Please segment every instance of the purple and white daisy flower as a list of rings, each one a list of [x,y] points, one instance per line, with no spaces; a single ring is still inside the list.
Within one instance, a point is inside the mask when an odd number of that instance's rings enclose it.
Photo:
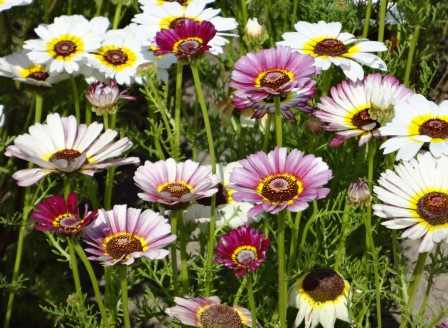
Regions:
[[[359,146],[361,146],[369,141],[373,137],[380,137],[380,133],[378,129],[395,114],[394,110],[396,101],[400,100],[405,101],[413,94],[412,90],[399,83],[398,79],[387,74],[383,79],[379,73],[367,75],[363,81],[354,82],[346,80],[336,86],[331,88],[331,97],[322,97],[317,105],[320,110],[315,111],[313,114],[322,121],[330,124],[321,128],[325,130],[336,132],[336,137],[331,141],[330,146],[338,146],[347,139],[353,137],[360,137],[359,142]]]
[[[221,304],[220,297],[214,296],[205,298],[185,298],[175,297],[174,301],[177,305],[167,309],[165,311],[168,315],[181,322],[182,324],[195,327],[240,327],[244,325],[252,328],[252,320],[250,311],[237,305],[231,307],[225,304]]]
[[[113,139],[118,135],[117,131],[108,129],[101,135],[103,125],[96,122],[89,125],[79,124],[74,116],[60,117],[58,113],[48,115],[46,124],[37,123],[31,126],[28,133],[16,137],[13,145],[8,146],[5,153],[6,156],[17,157],[35,164],[41,168],[22,169],[16,172],[12,176],[19,186],[28,186],[36,183],[50,173],[68,174],[78,172],[89,176],[106,168],[122,165],[140,163],[139,159],[135,157],[116,159],[109,159],[121,155],[132,146],[132,142],[126,137],[113,143]]]
[[[115,80],[111,79],[108,84],[101,82],[95,82],[90,84],[86,97],[92,106],[92,110],[99,115],[103,115],[112,114],[116,112],[120,99],[131,100],[136,100],[136,97],[129,96],[125,95],[129,88],[127,88],[120,92]]]
[[[220,263],[224,264],[225,266],[236,270],[235,275],[239,277],[246,275],[248,271],[255,271],[260,267],[261,263],[265,261],[266,257],[266,253],[270,244],[270,240],[265,237],[264,233],[262,233],[257,229],[252,228],[248,226],[242,226],[238,228],[231,230],[228,234],[221,236],[221,240],[216,247],[216,252],[217,256],[215,260]]]
[[[363,39],[358,39],[352,34],[345,32],[341,32],[342,24],[338,22],[332,22],[328,23],[323,21],[316,23],[311,23],[300,21],[294,25],[297,32],[288,32],[283,34],[284,41],[277,42],[277,45],[282,45],[289,46],[295,51],[313,56],[315,60],[315,65],[323,70],[328,70],[332,64],[340,66],[344,73],[350,80],[354,81],[363,79],[364,75],[364,71],[358,62],[369,67],[386,71],[387,67],[384,61],[374,53],[388,50],[383,42],[371,41]]]
[[[313,155],[306,155],[295,148],[288,154],[286,147],[277,147],[267,154],[263,152],[259,152],[239,161],[242,167],[234,169],[230,177],[232,184],[228,186],[235,191],[232,197],[237,201],[243,201],[257,204],[248,212],[248,216],[255,216],[263,212],[277,213],[284,209],[294,212],[302,211],[308,207],[308,202],[326,197],[330,190],[322,187],[332,178],[332,172],[321,158],[317,158]]]
[[[136,258],[145,257],[152,260],[165,258],[170,252],[162,248],[172,243],[176,239],[176,235],[171,235],[171,227],[168,223],[167,219],[152,210],[144,210],[133,208],[127,208],[127,205],[114,205],[113,210],[107,211],[100,209],[98,213],[98,217],[93,224],[84,229],[84,241],[94,248],[85,248],[86,252],[93,254],[89,259],[103,262],[107,265],[113,265],[117,264],[126,265],[132,264]]]
[[[198,199],[211,196],[217,192],[216,186],[220,181],[219,177],[211,172],[210,168],[203,166],[196,162],[189,160],[177,163],[172,157],[166,160],[161,160],[155,163],[146,160],[144,165],[137,168],[134,176],[134,180],[137,186],[144,191],[138,195],[142,200],[152,202],[157,202],[172,210],[179,210],[188,207],[194,201]]]
[[[2,0],[4,1],[0,1],[0,12],[1,12],[15,6],[22,6],[30,4],[33,0]]]
[[[418,251],[423,252],[431,251],[436,243],[443,241],[448,242],[448,178],[446,171],[448,164],[448,157],[443,155],[436,158],[428,151],[410,160],[394,166],[394,171],[388,170],[382,174],[378,182],[380,186],[374,186],[373,190],[382,204],[372,205],[375,215],[389,220],[383,221],[381,224],[391,229],[407,229],[403,232],[402,237],[414,240],[422,238]]]
[[[381,135],[391,137],[382,144],[380,148],[384,149],[385,154],[398,150],[396,160],[409,160],[414,157],[425,143],[429,143],[429,151],[435,156],[448,155],[448,100],[442,102],[438,105],[433,102],[426,99],[423,95],[416,94],[408,98],[407,102],[397,101],[395,108],[397,113],[384,127],[380,128]]]

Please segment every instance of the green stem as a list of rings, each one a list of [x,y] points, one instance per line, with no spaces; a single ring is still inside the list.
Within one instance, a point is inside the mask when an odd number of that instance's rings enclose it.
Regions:
[[[296,23],[297,19],[298,4],[298,0],[294,0],[293,3],[293,7],[292,16],[291,20],[293,25]]]
[[[72,12],[73,0],[68,0],[68,2],[67,15],[72,15]]]
[[[246,286],[246,277],[244,277],[243,281],[241,283],[239,288],[238,289],[233,302],[233,305],[238,305],[239,301],[240,298],[242,293]]]
[[[187,263],[187,255],[186,250],[187,246],[186,237],[186,233],[184,224],[183,219],[183,214],[181,210],[175,212],[175,214],[177,217],[179,229],[178,228],[178,233],[180,245],[181,267],[181,276],[182,290],[183,294],[189,294],[189,279]]]
[[[432,269],[429,273],[428,281],[427,286],[425,292],[424,298],[419,312],[418,317],[423,317],[423,316],[425,312],[427,303],[432,286],[434,281],[433,282],[434,274],[434,269]],[[439,254],[440,250],[440,244],[441,243],[437,244],[436,250],[434,254]],[[434,261],[435,257],[434,256],[432,264],[434,265],[435,264]]]
[[[117,29],[121,18],[122,2],[123,1],[119,0],[117,4],[114,16],[113,24],[112,25],[112,29]]]
[[[50,0],[44,0],[44,4],[43,6],[44,10],[44,14],[43,21],[46,25],[47,24],[49,23],[49,14],[50,4]]]
[[[80,107],[79,97],[77,85],[74,77],[72,76],[70,76],[70,81],[72,89],[73,95],[73,100],[75,107],[75,115],[78,122],[78,123],[81,122]]]
[[[274,96],[275,114],[275,122],[276,142],[278,147],[282,147],[283,144],[282,139],[283,134],[282,129],[282,120],[280,102],[280,96]]]
[[[267,115],[266,123],[265,128],[263,140],[262,150],[265,152],[267,152],[269,144],[270,135],[271,131],[272,117],[272,115]]]
[[[101,14],[101,12],[103,4],[103,0],[97,0],[96,4],[97,4],[95,16],[100,16]]]
[[[404,81],[404,85],[409,86],[410,77],[413,61],[413,59],[420,32],[420,23],[415,26],[414,32],[413,32],[410,46],[407,58],[405,72]]]
[[[247,276],[246,274],[247,282],[247,289],[250,307],[251,311],[252,323],[252,327],[256,327],[256,306],[254,296],[252,280],[252,273],[250,272],[248,272]]]
[[[63,184],[63,196],[66,201],[70,192],[70,188],[71,190],[70,183],[70,179],[68,177],[64,177]]]
[[[240,25],[244,28],[245,25],[247,24],[248,18],[246,3],[246,0],[241,0],[242,19],[242,24]]]
[[[131,328],[130,318],[129,313],[128,294],[127,279],[127,265],[120,265],[120,278],[121,296],[123,311],[124,328]]]
[[[113,281],[113,271],[115,267],[114,266],[110,266],[106,265],[104,271],[105,269],[105,300],[106,306],[109,311],[109,315],[110,313],[112,318],[112,323],[118,322],[117,321],[117,311],[116,304],[115,304],[111,301],[114,294]]]
[[[105,210],[109,210],[113,207],[111,206],[112,198],[112,194],[113,184],[115,172],[116,167],[111,167],[107,169],[107,173],[106,180],[104,195],[104,206]]]
[[[85,123],[88,125],[90,125],[92,121],[92,113],[91,104],[87,102],[86,106],[85,107]]]
[[[103,115],[103,119],[104,129],[105,130],[109,129],[109,115]]]
[[[385,21],[387,6],[387,0],[381,0],[380,5],[379,21],[378,40],[379,42],[383,42],[384,41]],[[380,53],[377,54],[380,58],[382,55],[381,51]],[[370,1],[372,0],[368,0]]]
[[[295,217],[293,229],[292,233],[292,237],[290,249],[290,254],[288,264],[288,270],[290,271],[294,268],[294,264],[298,262],[297,257],[298,240],[301,218],[303,212],[297,212]]]
[[[346,236],[348,225],[348,219],[349,215],[350,207],[347,200],[346,199],[344,207],[344,211],[341,222],[341,232],[336,259],[334,266],[334,271],[338,271],[343,258],[345,255],[345,248]]]
[[[372,0],[368,0],[367,6],[366,9],[365,21],[364,23],[362,36],[363,38],[367,38],[369,28],[372,9]]]
[[[105,327],[109,327],[108,319],[107,317],[107,313],[102,300],[102,296],[99,289],[98,282],[90,262],[87,257],[83,249],[79,243],[75,238],[73,241],[75,251],[80,259],[83,263],[88,273],[89,277],[91,281],[95,296],[101,315],[104,328]]]
[[[318,212],[317,202],[315,201],[313,201],[313,213],[312,215],[305,225],[303,233],[301,239],[299,250],[300,250],[304,249],[308,231],[311,225],[317,216]]]
[[[70,259],[70,265],[72,272],[75,286],[75,290],[78,298],[79,304],[83,304],[83,300],[83,296],[81,284],[79,274],[77,262],[75,251],[73,243],[70,238],[67,238],[69,251]],[[85,308],[83,307],[85,306],[81,305],[81,308]]]
[[[173,282],[174,296],[178,296],[179,294],[179,282],[177,264],[177,243],[173,242],[170,247],[171,247],[171,262],[172,272]],[[171,232],[172,234],[177,236],[178,235],[177,230],[177,225],[178,217],[177,213],[172,213],[171,216]]]
[[[216,198],[213,194],[211,201],[211,210],[209,226],[207,249],[206,275],[206,281],[205,292],[206,296],[210,296],[212,287],[212,270],[214,250],[215,236],[215,224],[216,226],[215,217],[215,210]]]
[[[331,83],[332,77],[332,73],[331,66],[330,68],[326,70],[323,74],[323,84],[322,89],[321,96],[326,96],[329,94]]]
[[[286,288],[285,265],[285,215],[284,211],[278,212],[278,229],[277,233],[278,251],[278,273],[279,295],[279,304],[280,324],[280,328],[286,328],[286,319],[287,301]]]
[[[426,259],[429,252],[419,253],[419,254],[416,266],[415,266],[413,274],[410,281],[410,285],[408,291],[409,298],[406,306],[409,312],[412,312],[412,307],[414,300],[414,298],[418,290],[419,285],[424,271]],[[407,323],[407,318],[404,316],[402,316],[402,320],[400,324],[399,328],[405,328]]]
[[[177,64],[176,76],[176,80],[175,103],[175,116],[174,114],[175,120],[174,134],[175,136],[176,142],[178,142],[180,147],[180,122],[181,114],[182,94],[182,90],[183,68],[183,64],[180,60]]]
[[[37,93],[35,95],[35,118],[34,123],[40,123],[41,121],[42,112],[43,104],[43,98],[41,94]]]

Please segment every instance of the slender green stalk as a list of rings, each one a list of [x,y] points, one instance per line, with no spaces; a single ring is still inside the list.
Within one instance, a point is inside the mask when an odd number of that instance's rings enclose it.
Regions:
[[[420,28],[422,27],[418,23],[415,27],[414,32],[413,32],[410,46],[407,58],[405,72],[404,80],[403,80],[405,85],[409,87],[410,76],[412,68],[414,54],[415,54],[416,47],[418,40],[420,32]]]
[[[42,111],[43,105],[43,98],[41,94],[37,92],[35,94],[35,118],[34,122],[37,123],[41,122]]]
[[[369,28],[372,9],[372,0],[368,0],[366,11],[365,19],[364,23],[362,36],[363,38],[367,38]]]
[[[73,100],[75,107],[75,116],[78,122],[78,124],[81,120],[80,109],[79,95],[77,85],[74,77],[72,76],[70,76],[70,81],[72,89],[73,95]]]
[[[104,129],[105,130],[109,129],[109,115],[103,115],[103,119]]]
[[[73,0],[68,0],[68,2],[67,15],[72,15],[72,12]]]
[[[254,296],[252,280],[252,273],[250,272],[248,272],[247,276],[246,274],[247,282],[247,289],[249,302],[251,311],[252,323],[252,327],[256,327],[256,306]]]
[[[67,238],[69,251],[70,259],[70,265],[72,272],[75,286],[75,290],[78,297],[78,301],[82,304],[80,308],[84,308],[83,303],[83,296],[81,284],[79,276],[79,274],[76,256],[74,246],[72,240],[69,238]]]
[[[292,232],[292,237],[290,249],[290,254],[288,264],[288,269],[290,272],[293,268],[295,263],[297,263],[297,257],[298,241],[299,233],[301,218],[303,212],[297,212],[296,215]]]
[[[213,137],[211,129],[209,117],[205,101],[202,90],[198,69],[195,63],[192,63],[191,66],[192,73],[196,89],[198,101],[200,105],[202,113],[209,146],[209,152],[212,170],[212,174],[216,174],[216,157],[215,153]],[[211,210],[209,227],[208,246],[207,252],[206,273],[206,281],[205,292],[206,296],[210,296],[212,281],[212,274],[213,254],[215,239],[215,196],[213,196],[211,203]]]
[[[332,69],[330,66],[330,68],[326,70],[323,74],[323,84],[321,92],[321,96],[327,96],[330,90],[331,83],[332,77]]]
[[[341,222],[341,232],[340,237],[337,254],[336,255],[336,260],[334,266],[334,271],[338,271],[343,258],[345,255],[345,251],[346,233],[348,226],[348,219],[349,215],[350,207],[347,200],[346,199],[344,207],[344,211]]]
[[[241,25],[244,29],[244,27],[247,23],[248,19],[248,15],[247,11],[246,0],[241,0],[241,5],[242,19],[242,23]]]
[[[97,0],[96,3],[96,9],[95,16],[100,16],[101,14],[103,4],[103,0]]]
[[[385,21],[387,6],[387,0],[381,0],[380,5],[379,21],[378,40],[379,42],[383,42],[384,41]],[[380,58],[382,55],[381,51],[378,55]]]
[[[71,190],[70,183],[70,179],[66,177],[65,177],[63,181],[64,182],[63,185],[63,193],[64,199],[67,199],[69,194],[70,194],[70,188]]]
[[[174,133],[176,141],[178,142],[180,147],[180,122],[181,114],[182,94],[182,90],[183,68],[183,63],[179,60],[177,64],[176,76],[176,80],[175,103],[175,116],[174,114],[175,122]]]
[[[285,215],[284,211],[278,212],[278,229],[277,233],[278,251],[278,273],[279,295],[279,304],[280,324],[280,328],[286,328],[286,321],[287,299],[286,287],[285,264]]]
[[[415,266],[413,274],[411,278],[409,287],[408,292],[409,297],[406,306],[409,312],[412,312],[412,307],[414,300],[414,298],[418,290],[419,285],[424,271],[426,259],[429,252],[425,252],[423,253],[419,253],[416,266]],[[402,315],[402,320],[400,324],[399,328],[405,328],[407,324],[407,318]]]
[[[424,298],[422,302],[420,310],[418,316],[419,317],[424,315],[426,309],[427,303],[432,286],[434,282],[434,270],[431,270],[429,273],[428,281],[427,286],[425,292]],[[436,249],[435,254],[439,254],[440,248],[440,243],[438,243],[436,247]],[[431,264],[434,264],[434,261],[435,257],[433,259],[433,263]]]
[[[182,290],[183,294],[189,294],[189,277],[187,263],[187,255],[186,250],[187,246],[186,237],[186,233],[183,218],[183,214],[181,210],[175,212],[175,214],[177,217],[177,222],[179,227],[178,231],[178,235],[180,244],[181,268],[181,276]]]
[[[88,273],[89,277],[91,281],[95,296],[101,314],[102,322],[103,326],[107,328],[109,326],[106,309],[105,308],[102,300],[102,296],[99,289],[98,282],[96,278],[95,274],[90,262],[87,257],[83,249],[76,238],[73,241],[75,251],[80,259],[83,263]]]
[[[299,250],[300,250],[304,249],[308,231],[311,225],[314,221],[317,216],[318,212],[317,202],[315,201],[313,201],[313,211],[312,215],[305,225],[303,233],[301,239]]]
[[[245,276],[241,283],[239,288],[238,289],[233,302],[233,305],[238,305],[239,301],[240,298],[242,293],[246,286],[246,282],[247,282],[246,276]]]
[[[271,131],[272,117],[273,116],[268,114],[267,116],[264,134],[263,141],[262,150],[265,152],[267,152],[269,144],[270,135]]]
[[[115,171],[116,167],[111,167],[107,169],[107,173],[106,180],[104,195],[104,208],[109,211],[112,207],[111,202],[112,204],[112,192],[114,179]]]
[[[111,129],[115,129],[116,125],[116,123],[117,113],[112,113],[114,114],[110,114],[110,127]]]
[[[131,328],[130,318],[129,313],[128,294],[127,277],[127,265],[120,265],[120,278],[121,296],[123,311],[124,328]]]
[[[173,142],[173,133],[167,116],[166,109],[159,96],[158,90],[152,79],[148,79],[149,85],[154,97],[155,102],[158,109],[161,115],[162,120],[165,126],[166,132],[167,130],[168,137],[171,143]]]
[[[173,284],[174,296],[178,296],[179,294],[179,280],[178,276],[177,259],[177,243],[173,242],[170,247],[171,247],[171,262],[172,272]],[[178,234],[177,229],[177,225],[178,217],[177,213],[172,213],[171,216],[171,232],[172,234],[177,236]]]
[[[117,309],[116,305],[111,302],[113,292],[113,276],[112,278],[113,271],[115,267],[113,266],[105,266],[105,303],[110,315],[112,316],[111,322],[113,323],[117,322]]]
[[[123,1],[119,0],[116,6],[113,23],[112,25],[112,29],[117,29],[121,18],[122,2]]]
[[[291,21],[293,25],[296,24],[297,19],[298,15],[298,0],[294,0],[293,2],[293,6],[292,15]]]
[[[44,12],[43,23],[48,24],[49,22],[49,14],[50,4],[50,0],[44,0],[44,4],[43,6]]]
[[[92,107],[90,103],[87,103],[85,109],[85,123],[88,125],[90,125],[92,121],[92,112],[91,107]]]
[[[278,147],[282,147],[283,144],[282,139],[283,135],[282,128],[282,120],[280,102],[280,96],[274,96],[275,114],[275,125],[276,139],[276,143]]]

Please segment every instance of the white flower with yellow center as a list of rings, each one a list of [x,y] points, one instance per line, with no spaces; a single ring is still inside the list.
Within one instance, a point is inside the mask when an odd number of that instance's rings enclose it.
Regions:
[[[448,156],[443,156],[436,158],[429,152],[418,155],[416,159],[411,159],[395,166],[394,171],[388,170],[382,174],[378,182],[380,186],[375,186],[373,189],[379,200],[385,204],[373,204],[374,214],[387,220],[381,223],[389,229],[406,229],[401,237],[414,240],[422,238],[418,252],[430,252],[436,244],[442,241],[448,242],[448,177],[446,173],[448,165]]]
[[[108,19],[104,17],[96,17],[89,21],[83,16],[77,14],[73,16],[62,16],[55,18],[54,23],[48,25],[44,24],[39,25],[35,30],[40,39],[29,40],[25,42],[24,48],[29,50],[28,56],[34,62],[38,64],[44,64],[48,66],[50,72],[66,72],[70,74],[80,72],[80,63],[87,58],[100,47],[102,39],[102,35],[107,30],[109,23]]]
[[[381,42],[358,39],[353,35],[345,32],[341,32],[342,26],[340,22],[333,22],[329,23],[322,21],[315,23],[311,23],[300,21],[295,26],[296,32],[288,32],[283,34],[284,41],[277,42],[277,45],[282,45],[289,46],[296,51],[313,56],[315,60],[315,65],[323,70],[329,69],[332,64],[340,66],[344,73],[350,80],[354,81],[363,79],[364,75],[364,71],[358,62],[369,67],[386,71],[387,67],[383,60],[373,53],[386,51],[387,47]]]
[[[224,31],[234,30],[238,24],[234,18],[225,18],[218,16],[220,9],[205,8],[207,1],[203,0],[193,0],[185,8],[179,2],[166,2],[162,5],[147,5],[143,7],[143,13],[135,15],[132,21],[140,25],[139,29],[141,34],[145,36],[148,41],[152,42],[157,32],[163,29],[171,29],[182,25],[187,20],[194,20],[198,22],[207,21],[213,24],[217,32],[215,36],[208,44],[211,47],[209,51],[213,54],[218,54],[223,52],[222,47],[229,41],[222,36],[237,36],[234,34],[224,33]]]
[[[424,144],[429,142],[429,151],[436,157],[444,155],[448,155],[448,101],[444,101],[438,105],[433,102],[428,100],[423,96],[418,94],[414,94],[405,102],[398,100],[395,105],[395,117],[379,130],[382,136],[391,136],[391,138],[384,142],[380,148],[383,148],[385,154],[398,150],[396,159],[409,160],[415,156]]]
[[[6,76],[24,83],[39,86],[50,87],[54,84],[62,80],[70,78],[69,75],[65,73],[58,73],[56,72],[50,73],[45,65],[37,64],[32,62],[25,53],[14,53],[0,59],[0,76]]]
[[[30,4],[33,1],[31,0],[0,0],[0,12],[12,8],[10,7],[18,6],[22,6]]]
[[[139,0],[140,5],[143,6],[152,5],[156,5],[160,6],[164,4],[164,3],[175,2],[179,3],[180,4],[185,7],[194,0]],[[211,3],[215,1],[216,0],[205,0],[206,3]]]

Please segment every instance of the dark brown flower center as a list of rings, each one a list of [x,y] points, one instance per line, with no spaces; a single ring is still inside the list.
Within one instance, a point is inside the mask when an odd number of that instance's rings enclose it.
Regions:
[[[177,2],[182,5],[188,2],[188,0],[164,0],[164,2]]]
[[[64,159],[70,163],[76,160],[81,154],[79,151],[71,149],[64,149],[64,150],[54,153],[49,159],[50,162],[53,162],[57,160]]]
[[[332,56],[334,57],[341,56],[346,53],[347,53],[347,49],[343,42],[340,41],[336,39],[326,39],[317,43],[314,48],[314,53],[315,53],[320,56]]]
[[[103,56],[104,60],[105,60],[113,65],[120,65],[124,64],[128,61],[128,57],[127,54],[120,50],[108,50]]]
[[[308,273],[304,279],[302,284],[302,288],[306,293],[310,297],[316,302],[320,302],[321,303],[329,301],[334,301],[344,293],[345,285],[343,278],[336,272],[332,270],[328,269],[323,269],[319,268],[312,271]]]
[[[211,306],[202,312],[200,316],[200,322],[203,328],[242,328],[242,321],[238,313],[232,308],[224,304],[218,304]]]
[[[291,81],[290,77],[284,71],[280,70],[274,70],[267,72],[261,77],[260,81],[260,85],[263,87],[268,87],[275,90],[279,88],[284,84]]]
[[[71,54],[76,52],[77,49],[77,45],[71,41],[65,40],[67,41],[61,41],[55,44],[54,46],[54,50],[57,55],[65,57],[71,55]]]
[[[173,29],[184,25],[185,21],[189,20],[189,18],[181,17],[174,19],[169,25],[169,29]]]
[[[215,205],[218,206],[226,204],[230,203],[229,202],[229,194],[227,188],[226,188],[220,183],[214,187],[219,189],[215,195]],[[211,206],[211,197],[206,197],[204,198],[198,199],[196,202],[199,204],[206,206]]]
[[[173,182],[163,187],[160,191],[163,192],[169,192],[171,196],[171,197],[179,199],[184,195],[192,192],[192,191],[186,184],[179,182]]]
[[[272,203],[282,203],[290,200],[297,196],[301,193],[299,186],[300,182],[299,182],[294,178],[290,176],[285,174],[286,175],[278,175],[271,177],[264,181],[261,190],[261,195],[265,198]]]
[[[49,76],[50,75],[46,72],[34,72],[30,74],[25,78],[28,78],[40,81],[45,81]]]
[[[426,194],[418,200],[417,205],[417,210],[416,210],[420,217],[433,226],[442,225],[448,223],[448,194],[441,192],[431,192]]]
[[[377,121],[372,119],[369,114],[369,109],[365,109],[355,114],[352,118],[352,124],[359,129],[367,130],[367,127],[369,131],[374,130],[372,129],[380,127],[380,125]],[[374,122],[375,124],[371,129],[370,125],[373,125]]]
[[[78,231],[81,225],[82,221],[74,217],[69,214],[67,214],[67,216],[59,218],[55,224],[59,228],[69,233],[75,232]]]
[[[432,138],[439,138],[444,139],[448,138],[448,122],[445,121],[440,119],[432,119],[425,121],[419,128],[419,134],[424,135],[426,135]]]
[[[118,260],[124,259],[125,257],[134,252],[139,252],[143,251],[143,247],[141,241],[133,235],[125,233],[121,233],[123,234],[118,234],[114,236],[108,241],[106,243],[106,251],[113,259]]]
[[[188,55],[193,55],[197,53],[201,48],[202,47],[202,43],[196,40],[187,40],[189,39],[186,40],[181,42],[178,46],[179,50],[185,54]]]

